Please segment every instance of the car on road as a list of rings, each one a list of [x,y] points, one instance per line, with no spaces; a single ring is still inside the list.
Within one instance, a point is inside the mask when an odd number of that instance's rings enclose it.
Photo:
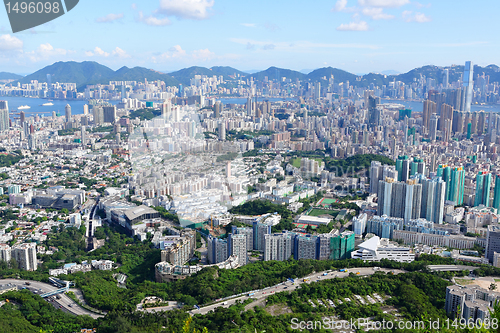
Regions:
[[[70,307],[72,307],[72,304],[67,305]]]
[[[286,286],[282,289],[287,289],[289,287]]]
[[[226,301],[221,304],[223,305],[227,305],[229,303]]]

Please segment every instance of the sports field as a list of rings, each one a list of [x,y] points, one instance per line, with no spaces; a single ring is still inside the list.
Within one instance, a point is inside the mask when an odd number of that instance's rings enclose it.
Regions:
[[[292,223],[298,228],[304,229],[308,227],[306,226],[311,226],[312,229],[315,229],[319,226],[315,225],[303,224],[296,223]]]
[[[335,210],[327,210],[315,208],[314,208],[306,215],[313,216],[327,215],[327,214],[332,216],[335,217],[338,215],[339,211]]]
[[[330,204],[339,202],[340,201],[336,199],[322,198],[318,203],[318,205],[323,206],[325,206],[330,205]]]

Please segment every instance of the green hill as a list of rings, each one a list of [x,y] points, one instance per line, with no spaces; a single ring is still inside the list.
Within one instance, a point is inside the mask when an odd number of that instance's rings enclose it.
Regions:
[[[296,79],[303,80],[308,76],[300,72],[288,69],[278,68],[273,66],[266,70],[249,75],[248,76],[253,78],[257,80],[263,80],[266,76],[270,80],[280,79],[280,81],[283,77],[294,80]]]
[[[149,81],[153,81],[160,80],[165,82],[168,86],[177,85],[180,83],[169,74],[165,74],[154,70],[140,67],[129,68],[125,66],[115,72],[110,78],[111,81],[144,81],[145,78]]]
[[[22,77],[22,76],[17,74],[6,72],[0,72],[0,80],[14,80],[21,79]]]

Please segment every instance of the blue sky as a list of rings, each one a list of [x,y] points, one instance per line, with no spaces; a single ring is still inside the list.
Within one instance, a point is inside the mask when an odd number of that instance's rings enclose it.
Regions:
[[[117,0],[80,0],[79,4],[64,16],[28,31],[12,34],[5,9],[0,10],[0,70],[18,73],[29,73],[58,61],[97,61],[115,70],[123,66],[142,66],[161,71],[171,71],[195,65],[202,66],[227,65],[242,70],[259,70],[274,66],[299,70],[332,66],[356,73],[380,72],[386,70],[405,72],[417,67],[430,64],[441,66],[462,64],[468,59],[479,65],[499,64],[500,45],[498,31],[495,27],[500,6],[498,0],[467,1],[433,0],[420,2],[409,0],[338,0],[330,1],[266,0],[145,0],[141,1]]]

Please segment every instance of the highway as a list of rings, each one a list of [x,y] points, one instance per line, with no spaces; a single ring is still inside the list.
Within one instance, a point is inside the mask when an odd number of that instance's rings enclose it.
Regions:
[[[60,309],[66,312],[76,315],[88,315],[95,319],[103,316],[104,315],[99,315],[89,311],[81,307],[75,302],[65,294],[62,293],[58,295],[62,298],[58,299],[54,296],[45,299],[55,307]],[[8,284],[10,283],[18,286],[18,289],[24,288],[28,289],[34,293],[39,295],[45,293],[57,290],[59,288],[47,283],[36,281],[23,280],[11,279],[4,279],[0,280],[0,284]],[[26,281],[30,283],[30,285],[25,285]]]
[[[300,287],[301,284],[308,283],[330,279],[338,277],[339,278],[347,277],[351,273],[357,274],[358,271],[360,276],[368,276],[373,274],[377,271],[390,272],[391,270],[394,274],[405,273],[401,270],[389,269],[382,268],[375,270],[371,267],[369,268],[352,268],[348,269],[348,272],[342,272],[334,271],[323,277],[324,272],[315,273],[300,279],[294,279],[295,283],[293,285],[290,281],[257,291],[250,291],[246,293],[246,295],[233,298],[224,301],[222,300],[214,304],[189,311],[190,315],[197,314],[206,314],[209,312],[214,310],[219,307],[223,307],[227,308],[239,301],[243,302],[245,300],[249,298],[248,294],[254,293],[250,298],[257,299],[261,299],[278,292],[289,291],[293,291]],[[303,282],[304,278],[309,279],[307,282]]]

